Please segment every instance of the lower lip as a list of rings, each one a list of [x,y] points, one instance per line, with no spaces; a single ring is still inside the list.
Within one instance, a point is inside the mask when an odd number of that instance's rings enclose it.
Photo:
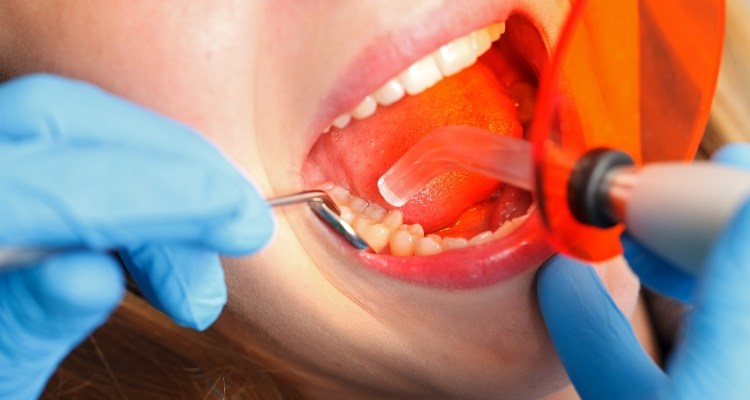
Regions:
[[[453,250],[431,256],[399,257],[363,252],[356,253],[356,258],[366,267],[388,276],[412,283],[438,288],[451,289],[474,289],[493,285],[510,279],[532,268],[539,268],[554,252],[550,244],[545,240],[543,227],[539,214],[535,211],[518,229],[508,236],[482,245]]]

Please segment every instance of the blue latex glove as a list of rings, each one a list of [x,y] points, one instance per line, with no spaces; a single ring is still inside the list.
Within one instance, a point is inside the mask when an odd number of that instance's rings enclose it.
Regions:
[[[89,249],[53,257],[37,265],[0,273],[0,399],[25,399],[37,397],[51,373],[66,354],[106,319],[122,298],[124,281],[119,264],[106,250],[117,249],[146,298],[180,324],[203,330],[215,320],[226,300],[226,290],[218,254],[239,255],[256,251],[268,241],[274,228],[269,206],[249,182],[209,143],[187,127],[132,104],[85,83],[44,75],[35,75],[0,84],[0,246],[70,246]]]
[[[583,399],[750,399],[750,202],[747,203],[714,244],[701,277],[694,278],[669,265],[628,237],[624,238],[627,259],[644,284],[660,292],[694,305],[687,322],[685,334],[664,371],[654,364],[639,344],[628,321],[617,308],[593,270],[587,266],[563,257],[555,257],[540,271],[538,285],[540,306],[553,342],[574,385]],[[716,154],[715,161],[750,169],[750,145],[732,145]]]

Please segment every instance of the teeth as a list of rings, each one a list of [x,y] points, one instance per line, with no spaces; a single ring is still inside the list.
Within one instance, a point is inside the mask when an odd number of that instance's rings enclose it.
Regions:
[[[405,91],[403,87],[395,77],[387,82],[374,93],[374,97],[379,104],[383,106],[387,106],[392,104],[396,102],[401,99],[405,95]]]
[[[371,96],[367,96],[360,103],[351,113],[354,118],[359,119],[363,119],[368,117],[374,114],[377,108],[377,103],[375,99]]]
[[[505,22],[501,22],[490,25],[487,29],[491,40],[494,41],[498,40],[500,37],[505,31],[506,25],[505,27]]]
[[[385,218],[388,212],[385,208],[376,204],[370,204],[368,208],[365,210],[364,215],[372,220],[380,222]]]
[[[352,224],[352,226],[358,235],[364,238],[368,227],[375,223],[372,220],[363,216],[355,218]]]
[[[432,86],[443,78],[438,65],[433,55],[429,55],[413,64],[400,74],[398,78],[407,93],[411,95],[415,95],[420,93]]]
[[[349,202],[349,206],[355,214],[362,214],[368,208],[369,204],[369,202],[357,197],[352,197],[350,201]]]
[[[367,227],[362,237],[370,246],[373,250],[377,253],[381,252],[389,243],[390,236],[394,232],[389,228],[383,224],[379,223]]]
[[[413,235],[420,236],[420,237],[425,235],[425,233],[423,227],[419,224],[416,224],[412,225],[408,225],[407,230]]]
[[[348,125],[351,119],[351,115],[349,114],[343,114],[333,120],[332,125],[335,127],[341,129]]]
[[[324,188],[324,190],[327,190],[337,204],[348,204],[351,198],[352,198],[352,194],[346,189],[340,186],[333,186],[330,188]]]
[[[424,228],[419,224],[403,224],[403,214],[398,210],[388,211],[383,207],[353,195],[346,189],[329,183],[321,187],[332,196],[341,211],[342,218],[349,223],[352,227],[370,246],[376,253],[389,253],[395,256],[422,256],[438,254],[444,251],[457,249],[484,244],[496,239],[508,236],[524,222],[536,207],[532,204],[526,214],[507,221],[494,231],[485,231],[469,239],[448,237],[444,238],[436,234],[425,235]]]
[[[468,245],[478,245],[486,243],[494,239],[493,234],[494,233],[490,231],[486,231],[479,234],[475,236],[468,241]]]
[[[471,35],[455,40],[450,43],[443,46],[436,52],[435,57],[443,75],[447,77],[453,75],[466,68],[472,65],[476,62],[477,58],[472,41]]]
[[[492,42],[489,32],[485,29],[477,31],[471,33],[471,38],[472,46],[477,56],[478,57],[483,54],[491,48]]]
[[[413,235],[406,230],[397,230],[391,237],[389,242],[391,254],[395,256],[399,256],[403,257],[408,256],[412,256],[414,253],[414,240],[416,236]]]
[[[403,225],[403,214],[400,212],[389,212],[387,216],[383,220],[383,224],[395,230],[396,229]]]
[[[339,129],[346,127],[353,118],[360,120],[375,114],[378,106],[386,106],[396,103],[407,93],[411,95],[416,95],[431,87],[447,76],[451,76],[472,65],[476,62],[477,58],[490,49],[492,42],[497,41],[505,30],[505,22],[500,22],[478,30],[442,46],[408,67],[394,78],[390,80],[370,95],[365,97],[353,110],[337,117],[331,125]]]
[[[443,241],[443,246],[444,250],[447,250],[463,248],[468,246],[468,240],[464,238],[452,238],[448,237],[450,238],[444,238]]]
[[[344,206],[339,206],[340,214],[340,215],[345,221],[351,225],[355,217],[354,213],[353,212],[350,207]]]
[[[442,252],[442,245],[436,241],[433,237],[428,236],[428,237],[417,238],[415,242],[414,249],[414,254],[418,256],[434,255]]]

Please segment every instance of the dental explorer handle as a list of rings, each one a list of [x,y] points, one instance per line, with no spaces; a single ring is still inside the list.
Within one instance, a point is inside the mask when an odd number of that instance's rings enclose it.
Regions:
[[[651,250],[694,276],[700,272],[710,249],[717,236],[732,219],[744,203],[750,199],[750,172],[709,162],[696,162],[692,164],[674,163],[657,163],[644,166],[628,177],[627,173],[613,179],[610,194],[614,200],[618,198],[623,207],[619,212],[628,232]],[[619,179],[626,190],[617,193]]]

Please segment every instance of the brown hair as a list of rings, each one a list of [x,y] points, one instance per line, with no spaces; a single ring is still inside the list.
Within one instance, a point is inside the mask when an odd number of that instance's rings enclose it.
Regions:
[[[198,332],[177,326],[137,295],[129,292],[121,305],[108,322],[88,338],[69,355],[50,380],[42,398],[47,399],[254,399],[262,400],[283,399],[297,399],[301,397],[240,350],[232,345],[216,331]]]

